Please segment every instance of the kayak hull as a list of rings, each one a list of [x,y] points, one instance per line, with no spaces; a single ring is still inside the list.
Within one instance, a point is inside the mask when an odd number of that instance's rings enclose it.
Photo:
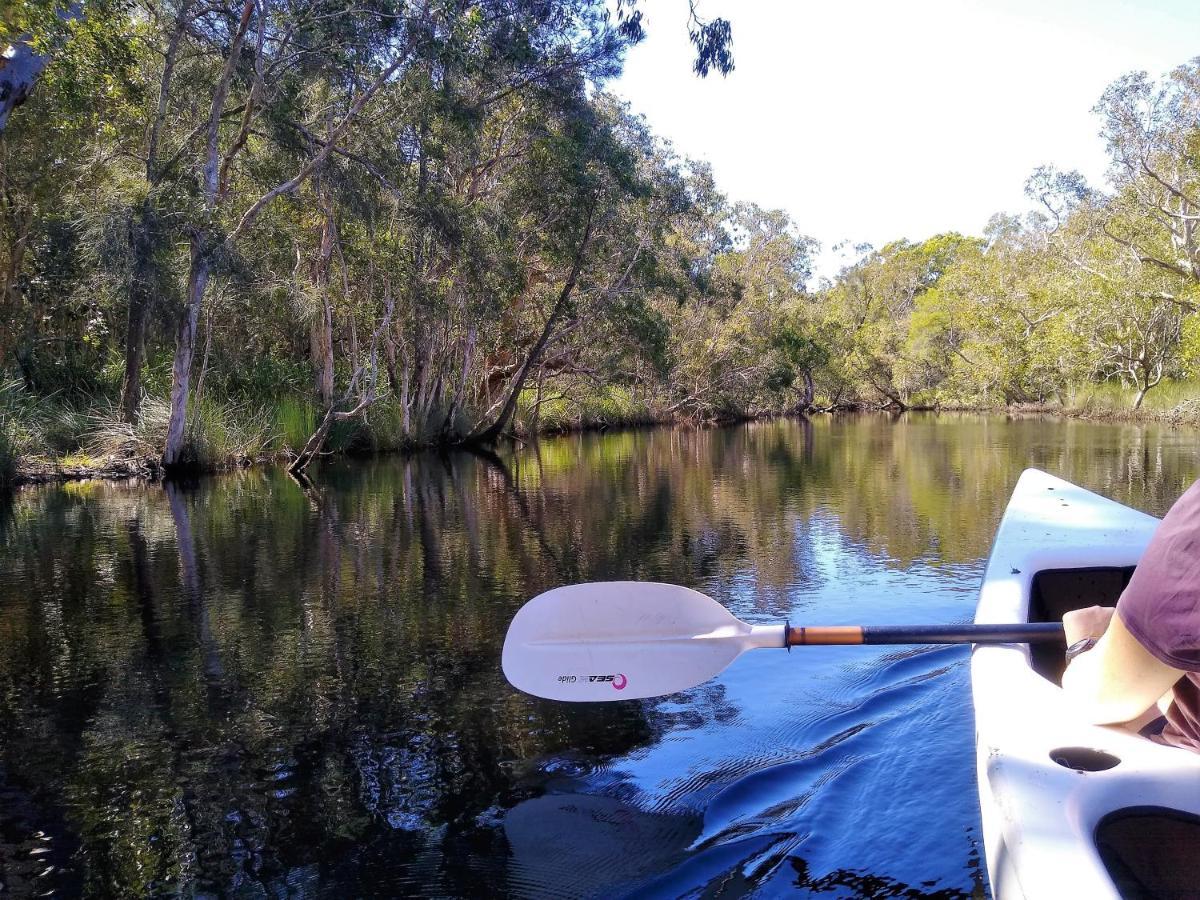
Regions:
[[[1119,727],[1089,725],[1074,713],[1053,676],[1028,645],[977,646],[971,655],[972,687],[976,719],[977,771],[984,845],[992,894],[998,900],[1074,897],[1113,898],[1121,896],[1096,846],[1096,831],[1104,818],[1122,810],[1155,807],[1200,817],[1200,754],[1162,746]],[[1154,533],[1158,520],[1036,470],[1023,473],[1000,525],[984,575],[975,621],[981,624],[1035,621],[1046,614],[1044,593],[1049,584],[1064,586],[1055,612],[1096,602],[1111,604]]]

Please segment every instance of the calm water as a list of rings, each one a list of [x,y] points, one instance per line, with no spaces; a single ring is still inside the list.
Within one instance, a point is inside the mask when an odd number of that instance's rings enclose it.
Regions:
[[[327,896],[382,895],[769,896],[797,889],[821,896],[969,897],[983,894],[966,649],[826,648],[748,654],[715,681],[665,700],[565,706],[515,693],[498,668],[505,625],[524,599],[555,585],[591,579],[662,579],[701,589],[752,623],[931,623],[969,620],[993,530],[1020,470],[1034,464],[1159,516],[1200,471],[1200,434],[1154,427],[946,416],[777,422],[713,431],[660,430],[565,437],[494,457],[427,456],[325,466],[307,492],[280,471],[239,472],[186,488],[88,483],[22,490],[0,517],[0,894]]]

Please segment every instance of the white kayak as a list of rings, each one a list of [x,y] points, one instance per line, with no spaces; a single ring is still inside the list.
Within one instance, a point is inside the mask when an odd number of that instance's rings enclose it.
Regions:
[[[972,654],[972,683],[976,720],[978,785],[988,873],[995,900],[1048,900],[1142,896],[1200,896],[1200,754],[1164,746],[1119,727],[1087,725],[1070,707],[1057,681],[1063,666],[1061,645],[977,645]],[[983,580],[975,621],[981,624],[1060,620],[1064,610],[1095,604],[1114,605],[1158,524],[1158,520],[1034,469],[1023,472],[999,526]]]

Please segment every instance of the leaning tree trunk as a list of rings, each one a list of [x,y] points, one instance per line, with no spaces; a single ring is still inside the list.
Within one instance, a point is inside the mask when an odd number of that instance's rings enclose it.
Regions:
[[[574,259],[570,273],[540,334],[514,379],[502,409],[491,424],[476,431],[466,438],[466,443],[490,444],[495,442],[504,432],[515,413],[520,394],[530,373],[540,362],[542,353],[552,334],[555,326],[563,314],[577,281],[589,243],[593,224],[594,206],[589,211],[584,233]]]
[[[1148,392],[1162,381],[1163,365],[1159,363],[1154,365],[1144,363],[1139,377],[1135,376],[1135,382],[1139,387],[1133,403],[1133,410],[1139,410]]]
[[[318,427],[308,439],[293,462],[289,465],[289,471],[295,475],[303,474],[310,464],[321,452],[334,423],[338,420],[335,406],[330,406],[327,410]]]
[[[330,296],[330,272],[335,236],[335,229],[331,205],[326,204],[321,231],[320,252],[314,261],[312,278],[320,307],[311,327],[310,344],[315,377],[315,393],[321,404],[327,407],[334,403],[335,375],[334,369],[332,307]]]

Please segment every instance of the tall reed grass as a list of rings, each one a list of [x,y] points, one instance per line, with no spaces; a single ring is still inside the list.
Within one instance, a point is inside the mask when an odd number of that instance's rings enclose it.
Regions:
[[[581,428],[649,424],[663,421],[665,416],[645,399],[635,396],[626,386],[609,385],[565,397],[555,396],[556,391],[544,390],[543,401],[537,409],[536,390],[524,390],[519,398],[515,426],[517,433],[528,435],[535,431],[561,431]]]
[[[1200,420],[1194,409],[1200,399],[1200,380],[1165,380],[1147,392],[1140,409],[1134,411],[1133,404],[1137,390],[1118,381],[1109,381],[1079,385],[1067,392],[1063,410],[1075,414],[1085,414],[1137,419],[1178,419],[1195,417],[1196,421]]]
[[[206,397],[189,409],[185,459],[199,468],[214,469],[255,460],[269,453],[274,440],[274,421],[268,409],[258,405],[217,400]],[[83,442],[86,452],[98,457],[157,457],[165,444],[170,413],[169,401],[160,398],[146,397],[139,408],[137,421],[132,424],[122,421],[115,404],[93,411]]]

